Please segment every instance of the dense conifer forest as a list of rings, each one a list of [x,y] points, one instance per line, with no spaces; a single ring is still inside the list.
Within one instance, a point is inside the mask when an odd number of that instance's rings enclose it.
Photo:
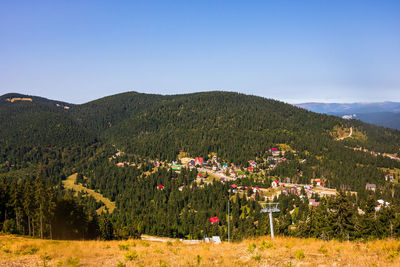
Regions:
[[[37,97],[9,94],[0,96],[0,227],[3,231],[45,238],[68,239],[89,239],[94,238],[115,239],[139,236],[145,234],[193,239],[216,235],[227,238],[228,200],[230,205],[231,236],[235,240],[270,233],[267,215],[260,213],[263,195],[251,189],[242,195],[231,191],[234,183],[249,187],[269,187],[274,178],[289,178],[303,184],[310,184],[312,179],[318,177],[326,180],[326,186],[341,191],[336,197],[312,196],[321,204],[317,207],[310,206],[307,200],[293,194],[281,195],[273,200],[279,202],[280,212],[275,214],[276,234],[327,239],[337,238],[342,240],[393,237],[400,236],[400,187],[398,183],[384,180],[388,170],[400,170],[400,161],[391,159],[383,154],[398,155],[400,146],[400,131],[311,112],[274,100],[228,92],[212,92],[170,96],[152,95],[131,92],[103,98],[79,106]],[[180,153],[193,157],[203,157],[206,161],[216,154],[220,162],[240,166],[245,172],[250,160],[256,160],[264,171],[259,175],[247,172],[247,177],[236,181],[197,181],[199,170],[184,168],[179,172],[174,171],[166,164],[177,159]],[[95,213],[101,204],[92,197],[63,188],[62,180],[74,173],[79,173],[77,182],[116,202],[117,208],[113,213]],[[285,156],[288,160],[269,171],[263,159],[268,156],[266,150],[281,143],[290,148]],[[361,137],[336,141],[335,129],[354,129]],[[384,199],[391,204],[376,212],[377,199]],[[375,184],[378,189],[374,192],[366,189],[366,183]],[[131,166],[120,167],[115,164],[120,161],[129,161]],[[28,98],[32,101],[9,101],[14,98]],[[219,217],[219,223],[210,223],[210,217]],[[125,153],[115,157],[118,150]],[[155,167],[156,162],[162,163],[159,167]],[[369,152],[354,149],[362,148]]]

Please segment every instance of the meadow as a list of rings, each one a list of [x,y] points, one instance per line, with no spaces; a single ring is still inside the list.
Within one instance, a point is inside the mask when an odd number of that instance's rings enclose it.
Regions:
[[[0,266],[137,266],[357,266],[400,266],[400,240],[379,240],[364,242],[353,242],[325,241],[313,239],[305,239],[285,237],[277,237],[272,240],[268,237],[263,237],[236,242],[217,244],[202,243],[198,244],[188,244],[175,240],[164,240],[167,242],[155,242],[140,240],[106,241],[65,241],[36,239],[10,235],[0,235]]]

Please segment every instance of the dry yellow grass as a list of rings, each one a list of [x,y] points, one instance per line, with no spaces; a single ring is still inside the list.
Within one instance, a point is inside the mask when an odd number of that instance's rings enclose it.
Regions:
[[[278,237],[273,240],[267,237],[252,239],[240,242],[216,244],[199,244],[191,245],[176,241],[163,243],[138,240],[116,241],[58,241],[34,239],[8,235],[0,237],[0,266],[43,266],[44,261],[50,266],[118,266],[149,266],[400,266],[400,240],[380,240],[363,243],[359,242],[344,242],[332,241],[326,242],[319,240]]]
[[[100,214],[104,211],[105,211],[105,206],[107,207],[110,213],[112,213],[116,207],[115,202],[113,202],[109,199],[91,189],[89,189],[85,187],[80,184],[75,184],[75,182],[77,178],[77,173],[71,175],[65,180],[61,182],[63,182],[63,186],[68,189],[71,189],[77,192],[82,192],[87,193],[92,196],[97,200],[95,201],[101,201],[106,205],[101,207],[96,212]]]

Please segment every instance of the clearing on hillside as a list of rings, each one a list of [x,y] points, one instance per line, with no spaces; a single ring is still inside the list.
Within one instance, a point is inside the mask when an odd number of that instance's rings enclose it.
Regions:
[[[105,208],[106,206],[108,210],[111,214],[112,213],[116,207],[115,202],[113,202],[109,199],[105,197],[101,194],[85,187],[80,184],[75,184],[77,177],[78,173],[77,173],[70,175],[66,180],[62,181],[63,184],[66,189],[71,189],[77,192],[82,192],[87,193],[92,196],[97,200],[95,201],[102,201],[105,205],[96,210],[98,214],[100,214],[104,211],[105,213]]]

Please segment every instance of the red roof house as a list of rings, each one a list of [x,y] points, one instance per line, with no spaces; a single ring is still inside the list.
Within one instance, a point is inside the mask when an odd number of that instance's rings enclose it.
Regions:
[[[213,218],[209,218],[209,220],[211,223],[212,224],[220,222],[219,221],[218,217],[211,217]]]
[[[163,189],[165,187],[162,185],[158,185],[157,188],[159,189]]]

